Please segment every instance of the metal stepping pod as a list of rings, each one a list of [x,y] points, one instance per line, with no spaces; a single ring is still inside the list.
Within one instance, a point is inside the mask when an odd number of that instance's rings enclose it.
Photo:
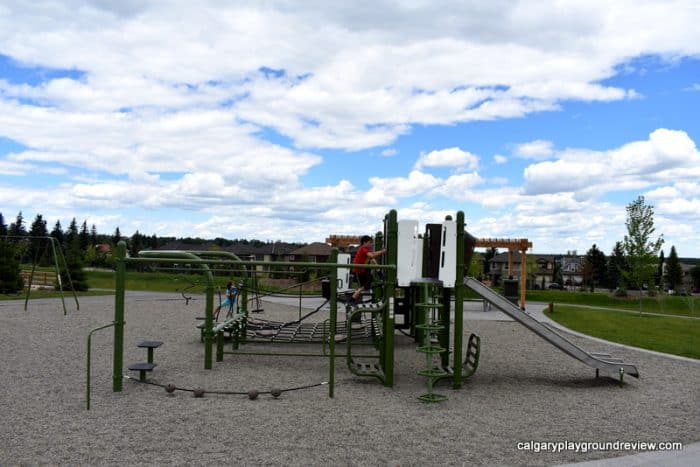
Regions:
[[[146,372],[152,371],[157,365],[154,361],[154,350],[162,345],[163,343],[159,341],[143,341],[137,345],[138,348],[147,348],[147,362],[137,363],[129,365],[128,369],[131,371],[139,371],[139,381],[146,381]]]

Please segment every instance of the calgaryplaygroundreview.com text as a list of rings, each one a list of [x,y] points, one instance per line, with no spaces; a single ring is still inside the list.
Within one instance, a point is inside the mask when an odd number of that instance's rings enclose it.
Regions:
[[[554,442],[540,441],[525,441],[517,443],[516,447],[518,451],[530,451],[536,453],[547,452],[558,453],[566,451],[570,451],[578,453],[584,453],[596,451],[683,451],[683,443],[663,441],[656,442],[644,441],[615,441],[605,442],[567,441]]]

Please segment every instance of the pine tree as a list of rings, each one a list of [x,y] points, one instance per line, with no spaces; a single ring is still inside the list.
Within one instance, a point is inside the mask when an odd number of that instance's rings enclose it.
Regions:
[[[88,285],[86,275],[83,270],[84,262],[84,253],[80,245],[80,237],[76,219],[73,218],[65,235],[63,246],[67,269],[62,269],[61,274],[62,283],[66,288],[72,283],[74,291],[84,291],[88,290]]]
[[[662,249],[659,254],[659,258],[657,266],[657,270],[654,277],[655,283],[658,287],[663,287],[664,275],[664,269],[665,257],[664,252]]]
[[[112,240],[113,245],[116,246],[118,242],[122,240],[122,238],[120,230],[118,226],[117,226],[114,234]]]
[[[682,286],[682,270],[680,262],[674,245],[673,247],[672,245],[667,263],[666,274],[666,279],[668,286],[669,290],[677,290],[678,286]]]
[[[31,238],[30,241],[29,256],[33,262],[35,261],[40,265],[45,265],[50,264],[48,254],[47,243],[46,245],[47,240],[40,238]],[[47,237],[48,235],[47,224],[41,214],[37,214],[31,226],[29,233],[30,237]]]
[[[8,235],[16,237],[27,237],[27,232],[24,223],[22,212],[20,211],[18,214],[15,222],[10,224],[8,231]]]
[[[605,254],[600,250],[598,248],[596,244],[593,244],[586,254],[584,261],[584,269],[589,275],[589,280],[588,284],[593,292],[595,285],[604,285],[607,273],[607,262]]]
[[[95,247],[98,243],[98,237],[97,230],[95,224],[92,224],[91,230],[90,233],[90,244]]]
[[[90,244],[90,236],[87,225],[85,220],[81,226],[79,235],[80,241],[80,247],[83,252],[87,251],[87,249]]]
[[[6,224],[5,223],[2,213],[0,213],[0,237],[3,237],[8,235],[8,229]]]
[[[607,276],[607,285],[610,290],[623,286],[622,279],[623,275],[629,268],[624,253],[622,242],[617,241],[608,259]]]
[[[65,238],[65,237],[60,221],[56,221],[56,222],[53,229],[50,233],[50,236],[57,240],[57,243],[62,246],[64,244]]]
[[[21,275],[18,246],[16,243],[4,238],[0,238],[0,293],[7,294],[20,292],[24,286],[24,282]]]

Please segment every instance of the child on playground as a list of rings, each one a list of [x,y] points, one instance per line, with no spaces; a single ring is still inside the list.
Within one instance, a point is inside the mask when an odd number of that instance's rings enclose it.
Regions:
[[[238,293],[238,289],[234,285],[232,281],[228,281],[226,288],[226,297],[224,301],[217,307],[214,313],[215,320],[218,321],[219,314],[222,307],[227,307],[230,309],[232,308],[235,302],[236,297]]]
[[[375,258],[383,255],[386,253],[386,249],[382,249],[377,251],[372,251],[374,243],[373,238],[365,234],[361,239],[361,244],[353,260],[353,264],[367,264],[371,262],[376,262]],[[351,303],[358,303],[360,300],[362,291],[370,289],[372,280],[371,271],[370,269],[360,268],[353,268],[352,271],[356,276],[360,285],[360,287],[356,289],[351,297]]]

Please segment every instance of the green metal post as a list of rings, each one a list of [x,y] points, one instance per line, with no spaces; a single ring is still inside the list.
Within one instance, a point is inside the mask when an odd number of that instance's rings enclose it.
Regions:
[[[124,308],[125,302],[126,260],[126,245],[124,241],[119,241],[116,250],[115,302],[114,331],[113,374],[113,392],[121,392],[123,385],[123,376],[124,322],[125,311]]]
[[[454,309],[454,324],[453,367],[453,389],[459,389],[462,385],[462,377],[463,329],[464,283],[465,269],[470,266],[464,264],[464,234],[465,228],[464,213],[461,211],[457,211],[456,230],[457,235],[456,242],[456,268],[454,298],[455,302]]]
[[[397,272],[395,268],[387,270],[385,290],[385,299],[388,304],[383,325],[383,329],[384,345],[382,351],[382,364],[385,376],[384,385],[388,387],[393,387],[394,375],[394,344],[395,322],[394,309],[395,291],[397,276]],[[387,264],[393,265],[397,264],[398,227],[396,210],[391,210],[388,214],[386,226],[386,234]]]
[[[86,371],[87,369],[86,378],[86,409],[90,411],[91,391],[91,338],[93,334],[97,331],[113,326],[117,323],[114,322],[107,325],[102,326],[94,329],[89,332],[87,340],[87,358]]]
[[[329,397],[334,397],[335,358],[336,358],[335,349],[336,342],[335,338],[337,323],[337,287],[338,271],[337,267],[331,267],[330,280],[330,319],[329,342],[329,353],[330,357],[329,366]],[[338,248],[332,248],[330,258],[330,263],[334,265],[338,263]]]

